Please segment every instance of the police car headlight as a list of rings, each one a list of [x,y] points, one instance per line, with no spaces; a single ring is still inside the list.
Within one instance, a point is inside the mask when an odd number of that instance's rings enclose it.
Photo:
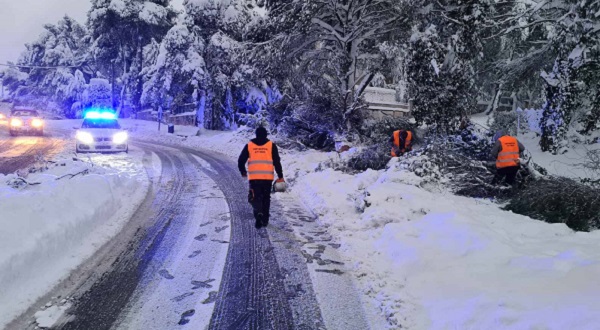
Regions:
[[[86,132],[82,132],[80,131],[79,133],[78,131],[76,136],[79,141],[85,144],[91,144],[94,142],[94,138],[93,137],[90,133]]]
[[[113,135],[113,143],[118,144],[122,144],[126,142],[128,138],[128,136],[126,132],[120,132]]]

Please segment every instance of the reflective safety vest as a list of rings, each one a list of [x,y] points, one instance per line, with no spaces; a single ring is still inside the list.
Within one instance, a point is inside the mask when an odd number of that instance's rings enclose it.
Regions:
[[[267,180],[274,181],[274,169],[272,153],[273,147],[273,143],[270,141],[264,145],[259,146],[252,142],[248,144],[249,157],[248,164],[248,176],[249,180]]]
[[[411,131],[406,131],[407,133],[406,141],[404,146],[400,146],[400,137],[402,130],[398,130],[393,133],[394,135],[394,145],[399,148],[402,153],[406,152],[411,150],[412,133]],[[397,157],[401,155],[396,155],[396,154],[393,148],[392,149],[391,153],[392,157]]]
[[[519,148],[517,139],[514,137],[508,136],[504,136],[499,139],[501,145],[501,149],[498,155],[496,162],[496,168],[502,168],[519,166],[518,162],[519,158]]]

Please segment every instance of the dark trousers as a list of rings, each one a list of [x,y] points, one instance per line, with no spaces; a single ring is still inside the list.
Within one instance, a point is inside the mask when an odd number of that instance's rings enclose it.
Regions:
[[[519,170],[519,166],[510,166],[512,167],[508,167],[497,169],[497,172],[495,178],[494,176],[493,184],[496,184],[500,182],[505,178],[506,183],[510,185],[514,185],[515,184],[516,176]]]
[[[268,180],[250,180],[250,196],[249,200],[253,208],[253,212],[256,220],[264,225],[268,224],[269,220],[271,197],[272,181]],[[259,214],[263,214],[263,218],[259,218]]]

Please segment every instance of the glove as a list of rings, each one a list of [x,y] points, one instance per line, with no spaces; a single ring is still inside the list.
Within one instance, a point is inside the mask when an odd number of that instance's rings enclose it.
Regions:
[[[276,180],[276,183],[281,183],[286,181],[282,178],[278,178],[280,179]]]

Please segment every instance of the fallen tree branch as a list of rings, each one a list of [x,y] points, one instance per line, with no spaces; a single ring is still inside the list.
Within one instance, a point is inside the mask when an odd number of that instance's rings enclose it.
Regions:
[[[67,174],[60,177],[56,178],[56,180],[60,180],[66,177],[70,177],[68,178],[71,179],[75,177],[75,176],[82,175],[82,176],[85,175],[89,174],[89,169],[86,169],[78,173],[72,174]]]

